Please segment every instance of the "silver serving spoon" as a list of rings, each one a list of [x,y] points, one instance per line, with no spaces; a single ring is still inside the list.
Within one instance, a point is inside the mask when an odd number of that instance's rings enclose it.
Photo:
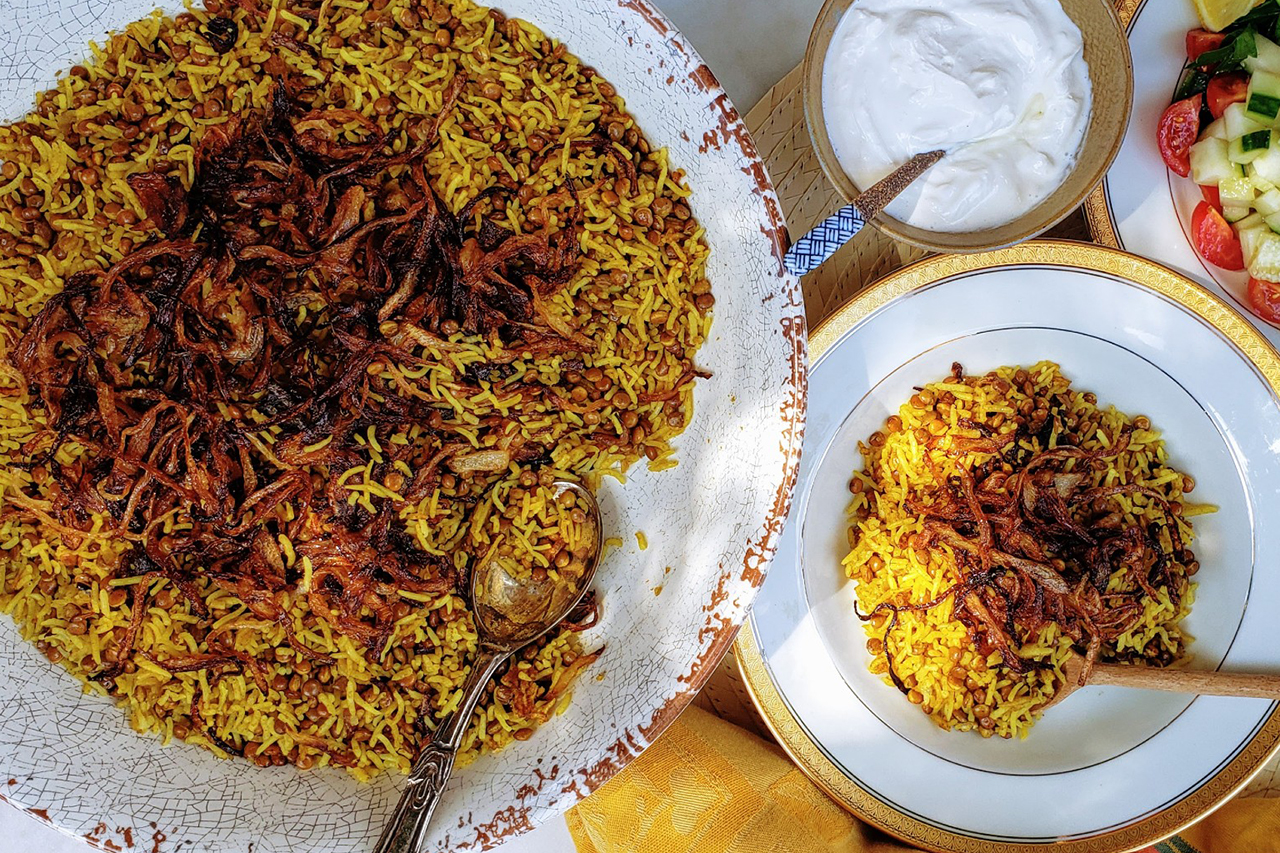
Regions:
[[[784,257],[784,264],[789,273],[799,277],[817,268],[861,230],[864,225],[878,214],[925,171],[945,156],[946,150],[937,150],[918,154],[858,196],[850,203],[820,223],[793,244]]]
[[[599,563],[602,549],[602,528],[599,507],[590,490],[575,482],[557,481],[552,484],[557,498],[568,490],[582,498],[588,509],[588,522],[593,529],[593,551],[585,560],[585,570],[572,586],[549,577],[541,581],[512,578],[495,559],[473,570],[470,588],[470,600],[479,638],[478,656],[462,688],[463,697],[456,710],[441,722],[432,741],[421,750],[408,777],[407,785],[376,846],[375,853],[415,853],[453,769],[456,754],[486,684],[511,655],[556,627],[576,606],[590,586]]]

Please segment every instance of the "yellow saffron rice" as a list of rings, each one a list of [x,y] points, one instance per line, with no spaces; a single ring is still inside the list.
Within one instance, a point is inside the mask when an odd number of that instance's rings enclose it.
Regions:
[[[1146,417],[1130,417],[1112,407],[1100,408],[1094,395],[1074,389],[1055,363],[1042,362],[1028,368],[1004,367],[981,376],[954,375],[919,389],[883,427],[860,445],[865,467],[850,480],[849,551],[842,564],[855,585],[859,611],[865,616],[886,603],[899,606],[931,602],[965,579],[952,547],[927,535],[926,515],[962,468],[977,480],[986,470],[1012,475],[1014,468],[991,452],[967,448],[984,434],[972,425],[981,424],[993,437],[1009,436],[1027,423],[1052,425],[1020,433],[1015,443],[1022,458],[1068,444],[1093,452],[1115,447],[1123,432],[1129,441],[1119,454],[1101,456],[1105,464],[1064,468],[1088,473],[1082,488],[1131,484],[1148,487],[1169,502],[1185,550],[1193,538],[1190,516],[1213,509],[1184,501],[1195,481],[1170,466],[1164,442]],[[906,697],[946,730],[977,731],[983,736],[1025,737],[1044,704],[1063,681],[1063,665],[1074,643],[1052,620],[1034,629],[1016,625],[1014,652],[1030,664],[1022,674],[1010,670],[998,648],[982,652],[972,629],[954,614],[956,603],[952,595],[929,609],[898,611],[896,625],[885,608],[865,623],[871,672],[891,685],[890,660]],[[1170,573],[1176,590],[1160,585],[1154,597],[1137,588],[1122,566],[1109,577],[1105,593],[1138,593],[1141,612],[1115,640],[1102,643],[1100,659],[1167,665],[1183,657],[1189,639],[1179,626],[1194,600],[1195,557],[1188,550],[1172,555]],[[1120,494],[1106,499],[1117,525],[1149,527],[1169,521],[1157,503],[1144,494]],[[1159,547],[1170,550],[1168,532],[1161,533]]]
[[[155,236],[126,178],[158,170],[191,185],[196,148],[205,130],[235,114],[265,109],[277,74],[298,75],[314,88],[314,106],[353,109],[376,121],[393,151],[403,151],[440,109],[443,93],[457,74],[468,80],[425,163],[434,188],[454,213],[496,182],[511,188],[493,220],[517,234],[564,220],[574,201],[558,189],[573,180],[583,210],[582,262],[554,306],[596,347],[574,363],[561,356],[512,362],[512,382],[529,377],[564,386],[564,406],[516,412],[500,381],[484,382],[480,394],[460,391],[460,376],[492,355],[489,341],[455,332],[450,354],[425,352],[419,366],[379,363],[388,387],[449,402],[446,427],[483,451],[496,440],[486,424],[514,420],[522,438],[551,447],[549,460],[537,471],[518,463],[471,508],[447,481],[418,504],[406,503],[397,491],[412,470],[378,480],[368,476],[388,445],[424,440],[419,429],[361,437],[368,463],[312,476],[341,479],[351,501],[371,513],[389,513],[423,552],[456,562],[495,557],[531,571],[554,571],[557,549],[581,542],[582,528],[548,498],[551,477],[572,475],[593,485],[642,459],[656,471],[676,465],[669,442],[693,417],[693,383],[681,372],[708,335],[713,301],[705,274],[708,250],[682,172],[644,138],[612,86],[555,40],[527,24],[464,0],[212,0],[173,18],[156,13],[111,36],[37,101],[35,111],[0,130],[0,607],[47,656],[83,679],[103,669],[131,618],[126,587],[140,579],[115,577],[123,545],[103,533],[100,518],[79,535],[57,524],[59,495],[48,492],[46,468],[17,464],[48,423],[9,358],[29,320],[79,270],[107,267]],[[423,731],[455,707],[477,643],[473,621],[458,591],[435,595],[402,592],[393,635],[383,649],[360,648],[307,606],[311,561],[281,535],[280,557],[301,579],[283,603],[299,641],[335,660],[322,666],[292,652],[281,625],[257,618],[235,594],[202,582],[206,623],[164,579],[152,581],[133,657],[110,683],[88,681],[84,689],[115,696],[138,731],[185,739],[221,754],[240,752],[257,764],[341,765],[362,779],[382,769],[407,770]],[[483,701],[463,742],[462,761],[526,738],[567,703],[569,684],[591,658],[566,630],[520,655]],[[212,639],[264,663],[268,671],[168,672],[156,661],[209,651]],[[638,162],[634,185],[619,180],[616,156],[574,143],[595,134]],[[220,52],[207,35],[214,16],[235,21],[233,46]],[[71,465],[86,451],[66,442],[44,465]],[[264,429],[255,445],[258,458],[270,461],[272,432]],[[583,410],[578,392],[609,404]]]

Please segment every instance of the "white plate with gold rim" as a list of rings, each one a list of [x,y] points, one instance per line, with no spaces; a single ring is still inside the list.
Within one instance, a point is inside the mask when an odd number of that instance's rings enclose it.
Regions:
[[[1085,688],[1043,717],[1023,741],[941,731],[894,689],[867,671],[866,637],[853,611],[853,586],[842,575],[848,478],[862,463],[856,447],[920,385],[944,377],[955,360],[975,374],[1003,365],[1055,360],[1075,386],[1132,415],[1146,414],[1165,437],[1172,464],[1197,478],[1196,500],[1219,505],[1218,513],[1197,517],[1198,599],[1186,623],[1195,667],[1280,671],[1271,615],[1280,604],[1280,529],[1256,522],[1280,511],[1280,358],[1257,331],[1216,298],[1172,271],[1118,252],[1079,243],[1035,242],[984,255],[933,258],[893,274],[849,303],[811,335],[810,405],[801,473],[779,555],[736,648],[748,686],[775,735],[806,772],[848,808],[875,824],[920,846],[949,851],[1030,850],[1049,844],[1092,853],[1133,849],[1167,836],[1211,810],[1247,782],[1280,743],[1280,712],[1264,700],[1194,697],[1110,688]]]

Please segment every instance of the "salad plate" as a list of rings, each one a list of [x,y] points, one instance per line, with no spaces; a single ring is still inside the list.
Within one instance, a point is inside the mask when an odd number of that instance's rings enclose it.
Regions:
[[[1174,269],[1203,285],[1251,319],[1272,344],[1280,344],[1280,328],[1259,316],[1259,311],[1275,320],[1280,314],[1259,303],[1258,290],[1251,302],[1248,271],[1230,271],[1207,261],[1195,248],[1195,211],[1205,196],[1190,177],[1182,177],[1166,167],[1157,141],[1157,128],[1178,87],[1186,59],[1187,33],[1202,26],[1191,0],[1120,0],[1116,9],[1128,35],[1134,73],[1134,102],[1130,122],[1119,152],[1105,178],[1084,203],[1093,238],[1101,244],[1150,258]]]
[[[848,810],[915,845],[945,851],[1028,851],[1050,845],[1092,853],[1138,849],[1193,823],[1247,784],[1280,745],[1280,715],[1274,702],[1087,687],[1043,715],[1024,739],[1003,739],[938,728],[892,686],[868,671],[870,655],[844,571],[850,475],[863,465],[858,445],[918,389],[961,364],[968,376],[1005,366],[1054,361],[1076,389],[1094,391],[1100,404],[1147,415],[1166,441],[1170,465],[1196,477],[1196,499],[1218,508],[1195,519],[1199,572],[1195,606],[1183,624],[1191,637],[1191,668],[1277,671],[1270,615],[1280,603],[1280,576],[1261,569],[1280,559],[1280,532],[1255,521],[1280,512],[1280,459],[1270,449],[1280,443],[1280,358],[1259,332],[1217,297],[1170,269],[1114,250],[1065,242],[1037,241],[983,255],[935,257],[891,274],[840,309],[811,335],[810,407],[799,481],[777,558],[736,647],[745,682],[771,731],[803,770]]]

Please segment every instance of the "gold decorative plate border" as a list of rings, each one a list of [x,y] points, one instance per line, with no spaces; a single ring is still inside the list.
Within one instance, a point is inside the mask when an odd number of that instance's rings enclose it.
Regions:
[[[912,817],[878,799],[843,774],[809,738],[771,680],[749,619],[742,629],[734,647],[742,678],[754,703],[779,744],[810,779],[846,809],[867,822],[913,845],[944,853],[1042,853],[1047,847],[1070,853],[1125,853],[1147,847],[1184,829],[1224,803],[1248,783],[1280,747],[1280,708],[1275,709],[1240,753],[1198,789],[1170,807],[1130,825],[1088,837],[1047,844],[996,842],[943,830]],[[916,290],[961,273],[1018,265],[1053,266],[1088,269],[1126,279],[1168,298],[1214,327],[1252,362],[1276,395],[1280,398],[1280,353],[1249,323],[1216,296],[1185,277],[1151,261],[1110,248],[1083,243],[1044,240],[982,254],[936,256],[908,266],[880,280],[839,309],[810,334],[810,352],[814,364],[840,337],[881,307]]]
[[[1106,192],[1107,179],[1106,175],[1085,199],[1082,205],[1090,231],[1095,242],[1106,247],[1120,249],[1120,244],[1116,227],[1109,210]],[[1115,8],[1122,29],[1128,34],[1128,29],[1137,10],[1144,0],[1117,0]]]

